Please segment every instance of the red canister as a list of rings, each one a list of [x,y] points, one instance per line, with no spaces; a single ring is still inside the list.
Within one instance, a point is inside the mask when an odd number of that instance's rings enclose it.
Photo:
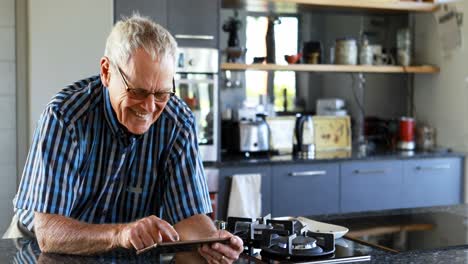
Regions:
[[[400,132],[400,140],[406,142],[414,141],[414,119],[409,117],[402,117],[400,120],[399,130]]]
[[[409,117],[401,117],[399,123],[399,148],[401,149],[405,149],[409,150],[414,149],[415,145],[414,140],[415,122],[413,118]]]

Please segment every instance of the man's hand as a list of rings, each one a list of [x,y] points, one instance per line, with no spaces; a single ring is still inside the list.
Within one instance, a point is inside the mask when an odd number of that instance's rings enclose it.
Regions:
[[[134,222],[122,225],[118,233],[117,240],[118,246],[130,249],[135,248],[133,249],[139,250],[160,242],[167,241],[179,241],[179,236],[176,230],[167,222],[153,215],[147,217],[140,219]]]
[[[243,250],[243,241],[237,236],[235,236],[228,232],[223,230],[218,230],[216,236],[221,238],[230,237],[229,244],[215,243],[211,245],[203,245],[199,250],[200,255],[204,257],[209,264],[228,263],[232,263],[237,260],[239,256]]]

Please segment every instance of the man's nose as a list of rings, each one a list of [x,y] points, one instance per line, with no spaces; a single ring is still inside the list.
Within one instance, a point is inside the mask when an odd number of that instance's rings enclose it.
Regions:
[[[150,94],[144,99],[142,103],[142,107],[148,112],[154,112],[156,109],[155,99],[153,94]]]

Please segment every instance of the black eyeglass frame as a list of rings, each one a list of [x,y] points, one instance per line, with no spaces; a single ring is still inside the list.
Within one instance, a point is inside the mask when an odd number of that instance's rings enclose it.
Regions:
[[[176,90],[174,77],[172,80],[172,91],[164,92],[150,92],[145,89],[141,88],[130,88],[126,79],[119,66],[116,66],[120,75],[121,78],[125,86],[127,93],[131,94],[132,91],[139,91],[140,93],[145,95],[144,98],[134,98],[139,100],[143,100],[152,94],[154,96],[154,100],[158,102],[163,102],[167,101],[173,96],[177,93],[175,93]],[[158,96],[164,94],[169,94],[169,98],[165,100],[157,100]]]

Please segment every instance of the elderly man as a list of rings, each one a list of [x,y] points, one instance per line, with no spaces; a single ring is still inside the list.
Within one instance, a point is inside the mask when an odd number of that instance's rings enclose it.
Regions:
[[[100,62],[100,75],[76,82],[58,93],[47,106],[38,123],[19,189],[14,202],[16,215],[23,230],[34,233],[43,252],[78,254],[95,254],[116,248],[141,249],[158,242],[218,237],[231,237],[229,244],[218,243],[202,247],[198,252],[210,263],[229,263],[237,259],[243,248],[241,239],[224,231],[218,231],[206,214],[212,212],[202,163],[199,156],[194,117],[190,110],[174,93],[176,42],[167,30],[145,18],[135,15],[116,24],[108,37],[104,55]]]

